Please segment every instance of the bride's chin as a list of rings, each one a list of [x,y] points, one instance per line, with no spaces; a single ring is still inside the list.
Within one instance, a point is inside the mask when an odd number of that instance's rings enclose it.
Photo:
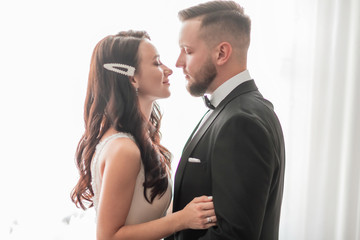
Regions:
[[[165,98],[169,98],[171,96],[171,92],[169,90],[168,92],[165,97]]]

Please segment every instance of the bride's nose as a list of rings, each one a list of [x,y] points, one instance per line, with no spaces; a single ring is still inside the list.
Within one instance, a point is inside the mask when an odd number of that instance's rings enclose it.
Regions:
[[[170,76],[173,72],[171,69],[165,66],[164,73],[166,76]]]

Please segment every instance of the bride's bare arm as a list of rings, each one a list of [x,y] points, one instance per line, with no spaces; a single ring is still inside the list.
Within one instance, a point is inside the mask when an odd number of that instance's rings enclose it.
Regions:
[[[140,170],[141,163],[140,152],[136,144],[129,139],[124,138],[120,138],[114,140],[106,147],[102,165],[102,184],[98,209],[97,217],[97,240],[141,239],[160,239],[173,233],[187,228],[198,229],[205,229],[215,225],[216,219],[212,199],[205,196],[196,198],[191,202],[181,211],[170,214],[162,218],[141,224],[131,225],[124,225],[130,208],[135,186],[137,176]],[[213,223],[208,223],[207,217],[211,217]]]

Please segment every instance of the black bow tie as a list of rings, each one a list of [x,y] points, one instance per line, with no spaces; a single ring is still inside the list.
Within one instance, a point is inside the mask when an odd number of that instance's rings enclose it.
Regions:
[[[204,94],[203,98],[205,105],[210,109],[214,110],[215,108],[211,103],[207,96],[205,95]]]

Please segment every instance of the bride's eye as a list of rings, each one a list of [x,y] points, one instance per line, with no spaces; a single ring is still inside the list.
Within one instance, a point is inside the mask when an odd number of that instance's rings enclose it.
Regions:
[[[162,62],[158,59],[157,59],[154,64],[157,66],[161,66],[162,64]]]

